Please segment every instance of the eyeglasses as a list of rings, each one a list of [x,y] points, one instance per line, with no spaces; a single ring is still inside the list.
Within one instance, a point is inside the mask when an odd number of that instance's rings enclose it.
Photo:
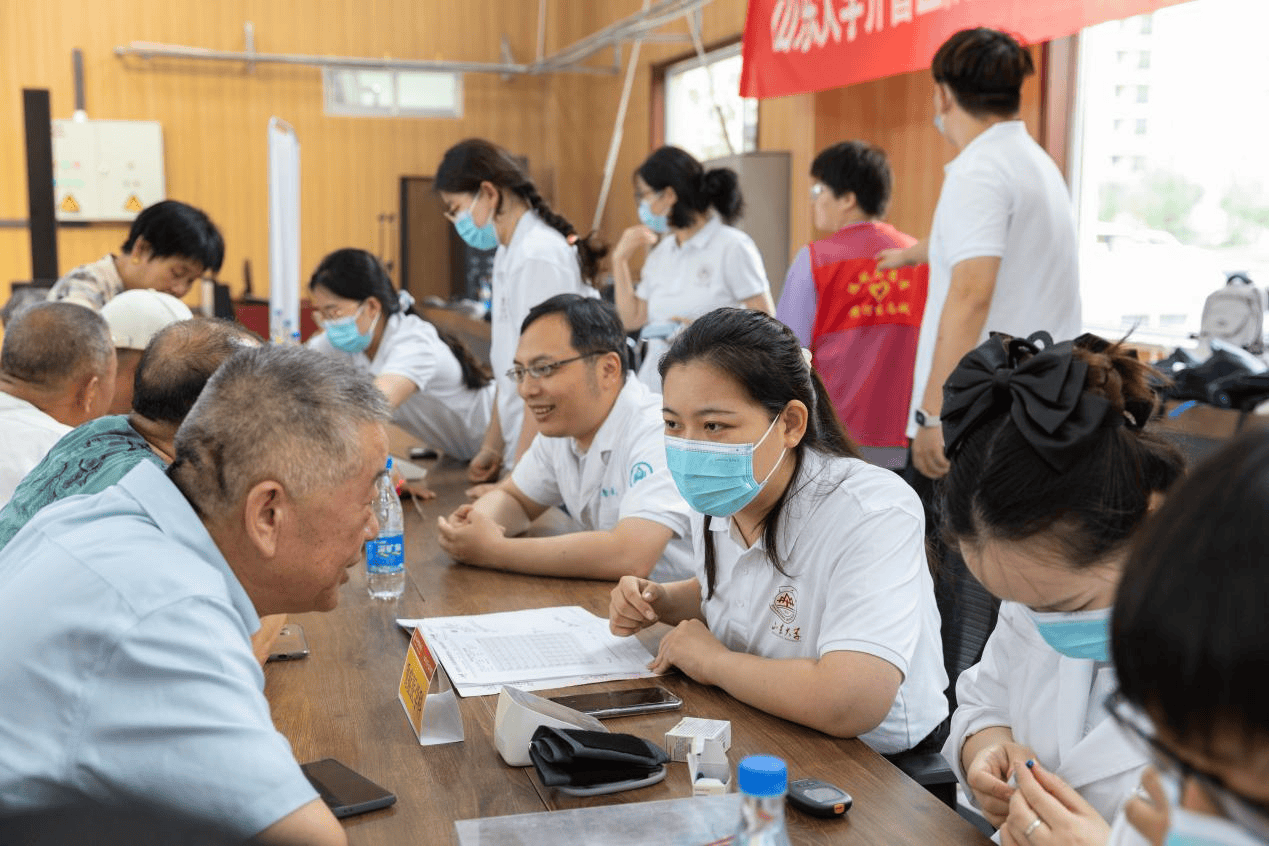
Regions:
[[[366,301],[361,301],[351,315],[335,314],[331,314],[325,310],[312,310],[312,316],[315,323],[320,329],[330,322],[347,319],[350,317],[354,319],[358,317],[366,304]]]
[[[602,355],[606,351],[599,351],[582,354],[568,359],[557,361],[536,363],[526,367],[516,366],[508,370],[505,375],[518,384],[522,382],[527,375],[537,379],[544,379],[550,376],[558,369],[570,363],[598,355]]]
[[[1260,838],[1269,838],[1269,803],[1249,799],[1237,793],[1227,786],[1217,777],[1197,769],[1161,743],[1154,735],[1148,719],[1142,712],[1125,699],[1120,691],[1116,690],[1105,699],[1105,708],[1116,723],[1145,746],[1149,752],[1154,766],[1162,774],[1182,785],[1189,780],[1195,781],[1229,819]]]
[[[816,199],[826,190],[826,186],[820,182],[816,182],[810,186],[810,196],[812,200]]]

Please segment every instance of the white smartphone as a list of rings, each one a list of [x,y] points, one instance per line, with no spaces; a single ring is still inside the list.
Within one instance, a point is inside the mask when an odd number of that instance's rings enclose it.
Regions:
[[[651,686],[613,691],[569,695],[549,698],[553,702],[602,719],[678,709],[682,706],[682,699],[665,689],[657,686]]]

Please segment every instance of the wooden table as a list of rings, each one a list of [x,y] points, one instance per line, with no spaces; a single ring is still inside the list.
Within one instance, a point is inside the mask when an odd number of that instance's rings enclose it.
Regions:
[[[394,807],[345,820],[351,844],[455,843],[455,820],[604,804],[678,798],[691,794],[685,764],[670,764],[664,782],[635,791],[587,799],[571,798],[541,784],[532,769],[505,766],[493,746],[495,696],[461,699],[466,738],[465,742],[420,748],[396,696],[408,639],[394,618],[481,613],[574,604],[606,617],[610,583],[496,573],[453,563],[435,544],[435,519],[463,502],[464,468],[452,462],[432,463],[428,482],[439,498],[421,505],[421,516],[409,502],[405,503],[407,564],[410,577],[404,596],[392,602],[372,601],[366,593],[364,568],[357,568],[335,611],[294,616],[305,628],[312,655],[301,661],[269,664],[266,690],[278,728],[289,738],[299,761],[334,757],[398,794]],[[817,777],[838,785],[853,795],[856,804],[845,818],[825,822],[789,809],[789,831],[794,844],[988,844],[976,830],[858,740],[838,740],[750,708],[716,688],[705,687],[676,672],[658,681],[684,699],[682,711],[609,720],[608,727],[660,742],[665,731],[686,715],[732,720],[731,765],[750,754],[774,753],[790,763],[791,777]],[[647,683],[631,681],[607,683],[608,689]]]

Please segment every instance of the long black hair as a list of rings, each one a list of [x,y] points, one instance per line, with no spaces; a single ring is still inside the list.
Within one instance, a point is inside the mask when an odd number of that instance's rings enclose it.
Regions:
[[[824,384],[804,356],[798,338],[783,323],[760,311],[723,307],[698,318],[679,334],[658,365],[662,381],[672,367],[702,360],[734,379],[754,402],[764,407],[774,421],[792,400],[798,400],[809,410],[807,429],[801,441],[793,448],[794,460],[793,482],[782,492],[763,519],[763,538],[767,557],[780,572],[784,572],[777,550],[778,531],[785,503],[798,479],[805,450],[813,449],[829,455],[858,458],[860,454],[841,425]],[[709,515],[705,516],[704,533],[707,598],[713,596],[716,576],[716,561]]]
[[[651,154],[637,169],[636,174],[653,190],[660,191],[670,186],[674,189],[677,199],[668,216],[670,226],[682,229],[688,228],[712,206],[726,224],[732,224],[742,216],[744,205],[737,174],[729,168],[718,168],[707,170],[688,152],[673,146],[663,146]]]
[[[379,302],[386,320],[387,316],[401,312],[400,298],[386,271],[376,257],[364,250],[355,248],[343,248],[328,254],[319,264],[309,281],[310,291],[319,286],[344,299],[362,301],[372,297]],[[441,340],[449,347],[461,367],[463,384],[469,389],[477,390],[489,383],[490,378],[481,364],[462,341],[448,332],[432,324]],[[411,306],[403,312],[427,320]]]
[[[576,249],[582,278],[593,285],[599,271],[599,262],[609,251],[593,232],[582,237],[568,220],[551,209],[540,195],[535,185],[514,157],[504,149],[484,139],[472,138],[458,143],[445,152],[434,179],[434,191],[450,193],[477,193],[482,182],[489,182],[499,189],[509,191],[520,197],[543,221],[563,235]],[[500,193],[495,213],[501,211],[502,197]]]

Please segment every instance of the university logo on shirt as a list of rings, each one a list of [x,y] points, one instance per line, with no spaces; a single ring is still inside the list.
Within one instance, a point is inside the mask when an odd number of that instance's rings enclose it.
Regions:
[[[797,615],[797,605],[798,599],[797,588],[791,585],[783,585],[778,588],[775,597],[769,607],[778,619],[771,626],[771,631],[778,636],[789,641],[797,642],[801,640],[800,631],[800,626],[793,625]]]
[[[651,475],[654,471],[648,462],[639,461],[632,467],[630,475],[630,485],[632,488],[635,484]]]

